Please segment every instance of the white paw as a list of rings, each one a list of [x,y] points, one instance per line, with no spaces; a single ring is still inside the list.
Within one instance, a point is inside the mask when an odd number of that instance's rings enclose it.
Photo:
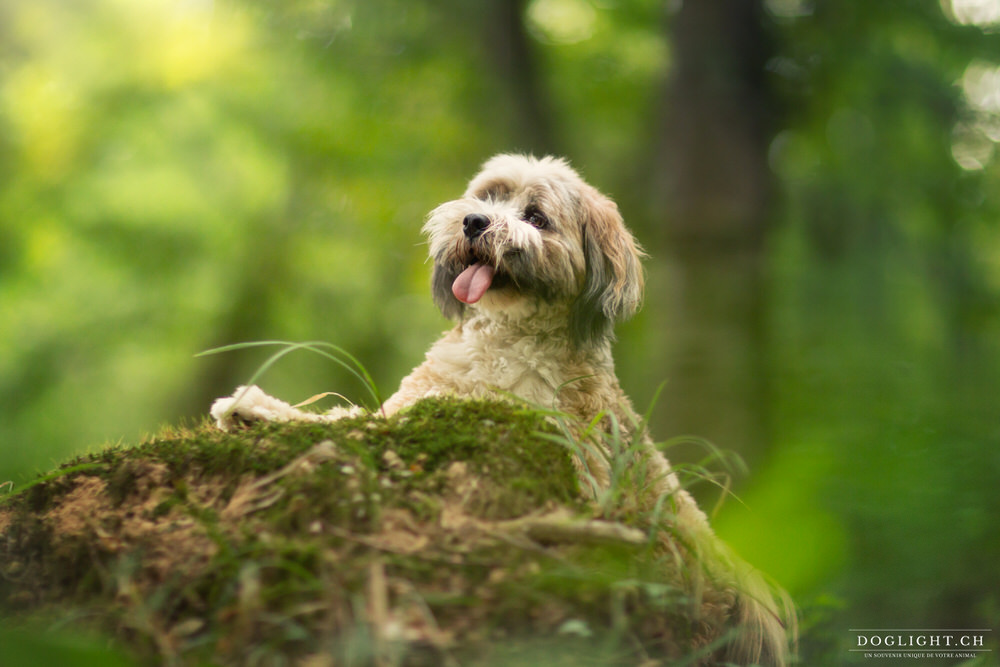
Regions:
[[[360,416],[366,414],[365,409],[360,406],[352,406],[348,407],[338,406],[332,408],[325,413],[319,416],[325,421],[331,422],[346,418]]]
[[[257,385],[238,387],[232,396],[218,399],[213,403],[210,412],[218,427],[223,430],[228,430],[238,425],[255,421],[279,421],[302,420],[306,415],[285,402],[266,394]]]

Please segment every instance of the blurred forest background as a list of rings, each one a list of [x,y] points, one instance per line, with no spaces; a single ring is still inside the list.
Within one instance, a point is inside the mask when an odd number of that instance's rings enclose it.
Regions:
[[[482,0],[17,0],[0,4],[0,480],[19,485],[74,453],[155,432],[160,424],[204,417],[212,399],[246,380],[267,355],[258,350],[195,359],[207,347],[252,340],[327,340],[354,353],[388,395],[447,324],[432,305],[420,224],[430,208],[459,194],[480,163],[498,150],[564,154],[588,180],[614,198],[649,254],[647,303],[638,318],[619,328],[618,373],[641,411],[666,381],[655,410],[654,433],[664,439],[691,433],[740,454],[750,467],[719,512],[717,528],[740,552],[787,587],[803,611],[806,665],[847,662],[855,627],[997,628],[1000,624],[1000,182],[1000,3],[995,0]],[[361,388],[336,367],[306,353],[289,356],[262,379],[264,389],[294,402],[329,389],[363,401]],[[705,452],[678,447],[671,459],[696,462]]]

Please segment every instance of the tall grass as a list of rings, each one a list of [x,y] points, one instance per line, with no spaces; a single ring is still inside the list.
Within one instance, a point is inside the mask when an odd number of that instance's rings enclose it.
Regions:
[[[194,356],[199,357],[259,347],[280,347],[259,366],[245,383],[248,387],[257,383],[259,379],[279,361],[293,352],[304,350],[321,356],[346,370],[362,383],[372,403],[365,406],[371,411],[378,410],[382,404],[383,399],[371,375],[360,361],[340,346],[322,341],[291,342],[268,340],[233,344],[210,349],[199,353]]]

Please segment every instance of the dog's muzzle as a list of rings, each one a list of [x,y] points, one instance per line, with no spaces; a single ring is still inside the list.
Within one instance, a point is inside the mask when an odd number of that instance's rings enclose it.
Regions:
[[[459,301],[468,304],[478,302],[492,285],[495,274],[495,268],[473,254],[472,261],[455,279],[452,286],[452,292]],[[478,240],[491,223],[487,216],[477,213],[472,213],[465,216],[463,220],[463,232],[470,246]]]

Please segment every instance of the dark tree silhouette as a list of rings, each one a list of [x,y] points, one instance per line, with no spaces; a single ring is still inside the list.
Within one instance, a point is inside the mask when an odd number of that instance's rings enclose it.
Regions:
[[[766,84],[765,69],[770,47],[759,0],[701,0],[684,3],[670,21],[673,64],[666,86],[656,155],[652,160],[656,207],[662,224],[655,233],[657,258],[667,257],[666,269],[653,268],[650,295],[668,301],[663,329],[669,349],[666,392],[662,403],[669,432],[697,434],[751,458],[766,438],[765,395],[761,322],[764,295],[761,280],[761,247],[766,234],[773,181],[766,160],[771,131],[768,120],[775,106]]]

